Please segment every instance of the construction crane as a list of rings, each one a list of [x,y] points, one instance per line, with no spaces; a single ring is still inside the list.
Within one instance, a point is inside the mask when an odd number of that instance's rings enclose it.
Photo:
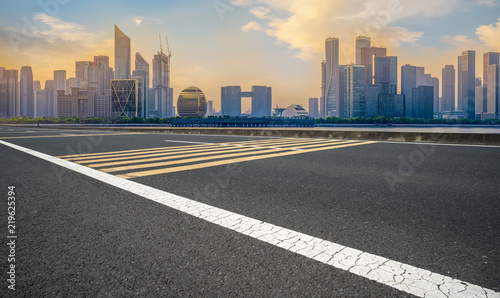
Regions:
[[[167,56],[170,58],[172,56],[168,41],[168,36],[166,36],[167,48]]]
[[[162,49],[161,38],[161,34],[159,34],[160,48],[160,52],[163,53]]]

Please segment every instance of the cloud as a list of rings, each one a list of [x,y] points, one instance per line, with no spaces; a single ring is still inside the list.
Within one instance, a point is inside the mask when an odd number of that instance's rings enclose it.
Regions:
[[[496,50],[496,51],[500,51],[500,38],[499,40],[500,32],[500,18],[499,18],[497,23],[496,24],[484,25],[481,26],[476,29],[476,34],[482,42],[486,44],[489,47]]]
[[[248,8],[249,12],[257,18],[266,21],[262,23],[251,22],[241,28],[246,33],[254,30],[261,31],[274,38],[279,43],[287,44],[293,55],[304,60],[319,58],[324,52],[324,40],[328,37],[338,37],[341,43],[343,62],[348,63],[354,59],[354,41],[356,36],[361,35],[371,36],[373,45],[389,47],[398,47],[404,44],[418,45],[419,39],[423,36],[423,32],[415,32],[403,27],[393,25],[396,21],[405,18],[435,17],[445,15],[453,11],[453,10],[461,0],[423,0],[419,1],[407,0],[342,0],[334,1],[312,0],[257,0],[253,1],[233,1],[232,4]]]
[[[136,25],[137,26],[141,25],[141,24],[143,21],[143,17],[137,16],[133,18],[133,20]]]
[[[247,33],[253,31],[264,31],[265,29],[259,23],[255,22],[250,22],[243,26],[242,27],[242,31]]]
[[[444,42],[454,46],[455,48],[462,49],[471,49],[475,47],[476,43],[476,42],[472,40],[468,37],[465,35],[460,35],[452,36],[446,35],[441,38]]]
[[[480,5],[481,6],[487,6],[491,7],[496,5],[496,4],[495,0],[475,0],[476,4]]]

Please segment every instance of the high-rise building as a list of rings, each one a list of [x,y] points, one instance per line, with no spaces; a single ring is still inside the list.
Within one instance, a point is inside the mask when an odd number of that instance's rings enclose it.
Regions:
[[[88,61],[76,61],[75,64],[75,75],[77,82],[77,87],[82,88],[87,88],[88,86],[88,77],[89,77],[88,73],[88,69],[92,62]]]
[[[476,86],[475,89],[475,112],[476,120],[481,120],[481,117],[483,113],[487,113],[487,87],[481,86]]]
[[[47,114],[46,116],[53,117],[57,117],[58,114],[57,109],[57,99],[58,93],[55,87],[55,83],[54,80],[46,80],[45,84],[44,89],[45,98],[47,106],[46,108]]]
[[[413,93],[412,89],[417,87],[417,67],[407,64],[401,67],[401,94],[404,94],[405,98],[405,117],[412,118],[413,104],[412,97]]]
[[[78,82],[76,78],[72,77],[66,80],[66,89],[70,95],[72,91],[72,88],[79,88],[78,86]]]
[[[462,56],[458,56],[457,71],[457,111],[462,111]]]
[[[7,85],[3,79],[3,70],[5,70],[5,68],[0,68],[0,118],[7,118],[8,116],[8,96]]]
[[[149,89],[150,83],[149,75],[150,71],[150,66],[142,56],[141,54],[137,52],[135,56],[135,70],[140,70],[144,71],[145,79],[145,87]]]
[[[205,115],[210,116],[211,116],[215,115],[215,111],[213,107],[213,101],[211,100],[210,99],[207,103],[207,114]]]
[[[441,104],[440,105],[439,88],[439,79],[436,77],[431,77],[430,80],[430,86],[433,86],[434,93],[433,94],[433,109],[435,113],[440,112],[440,108]]]
[[[425,75],[425,67],[416,67],[416,82],[417,86],[429,86],[429,84],[425,81],[427,81]]]
[[[309,98],[309,116],[310,116],[314,118],[319,118],[319,102],[318,98]]]
[[[130,118],[139,116],[138,86],[137,80],[133,79],[127,79],[125,80],[111,80],[111,117],[126,117]]]
[[[496,119],[500,119],[500,64],[494,65],[488,65],[488,84],[487,89],[488,87],[487,96],[487,114],[494,114]]]
[[[20,96],[19,81],[19,70],[5,70],[3,73],[3,77],[4,81],[7,85],[7,107],[8,113],[7,111],[8,117],[19,117],[21,114]]]
[[[319,109],[321,118],[325,118],[326,112],[326,65],[326,61],[322,61],[321,66],[321,88],[320,105]]]
[[[71,117],[75,116],[81,118],[85,118],[94,117],[94,105],[96,93],[96,88],[91,87],[87,88],[79,88],[75,87],[70,93],[65,94],[64,90],[57,90],[57,105],[58,117]]]
[[[360,36],[356,37],[356,55],[355,64],[359,65],[362,64],[361,59],[361,49],[366,47],[370,47],[371,45],[371,41],[370,37],[363,36]]]
[[[68,93],[66,89],[66,70],[54,70],[54,78],[55,90],[58,91],[62,90]]]
[[[126,35],[115,25],[115,42],[114,46],[115,50],[115,79],[128,79],[131,73],[131,42],[130,38]]]
[[[365,91],[365,65],[358,65],[352,64],[347,66],[345,72],[346,82],[345,86],[346,86],[345,98],[347,99],[346,108],[346,113],[345,118],[361,117],[365,117],[365,99],[364,95]]]
[[[94,56],[94,61],[89,65],[88,70],[88,87],[96,88],[97,92],[96,95],[104,95],[106,92],[106,90],[110,90],[110,82],[113,78],[112,69],[109,65],[109,56],[100,55],[98,56]]]
[[[326,62],[326,73],[325,106],[325,113],[327,117],[335,116],[339,117],[339,87],[338,89],[339,83],[339,38],[326,38],[325,44]]]
[[[462,117],[470,119],[475,119],[475,55],[475,51],[464,51],[462,54]]]
[[[33,79],[33,75],[32,70],[30,66],[23,66],[20,71],[20,90],[21,112],[21,116],[34,118],[35,114],[35,103],[34,98]]]
[[[365,66],[365,81],[367,85],[374,84],[375,75],[374,66],[374,61],[375,57],[386,57],[386,48],[378,47],[366,47],[361,49],[361,64]]]
[[[442,70],[442,93],[441,112],[450,112],[454,111],[455,105],[455,69],[453,65],[446,65]]]
[[[381,93],[381,85],[376,85],[372,84],[366,86],[365,96],[365,117],[367,118],[371,118],[376,116],[379,115],[379,102],[378,98],[380,93]]]
[[[391,85],[397,85],[397,57],[393,56],[388,56],[384,57],[374,57],[374,65],[375,69],[374,73],[375,77],[375,84],[387,83]]]
[[[162,118],[170,117],[173,112],[173,100],[172,102],[173,95],[169,94],[170,90],[170,57],[162,52],[158,52],[158,54],[154,56],[153,63],[153,89],[155,93],[155,105],[157,109],[150,112],[150,116]]]
[[[253,94],[251,108],[252,106],[252,116],[257,117],[262,117],[271,116],[272,112],[272,88],[264,86],[252,86],[252,92]]]
[[[414,118],[432,119],[434,112],[433,107],[433,103],[434,91],[432,86],[418,86],[417,88],[413,88],[413,93],[412,97],[413,101],[413,111],[412,113]]]
[[[338,70],[339,68],[338,79],[338,95],[339,101],[338,99],[337,117],[342,118],[347,118],[349,117],[348,108],[348,103],[349,105],[346,95],[346,87],[347,81],[346,72],[347,66],[345,65],[339,65]]]
[[[225,87],[221,87],[221,116],[241,116],[241,86],[227,86]]]
[[[138,102],[137,107],[137,117],[147,118],[146,115],[146,110],[147,110],[145,98],[147,95],[147,91],[145,87],[146,81],[145,83],[145,78],[142,74],[142,71],[138,71],[134,70],[133,75],[130,76],[130,79],[135,79],[137,84],[137,95],[138,93],[137,102]]]
[[[500,53],[496,52],[488,52],[483,54],[483,86],[487,86],[488,84],[488,66],[491,65],[500,64]]]

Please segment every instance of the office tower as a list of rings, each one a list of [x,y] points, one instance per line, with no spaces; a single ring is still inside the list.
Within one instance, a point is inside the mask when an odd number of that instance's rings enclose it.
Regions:
[[[500,64],[500,53],[496,52],[489,52],[483,54],[483,86],[487,86],[488,84],[488,66],[491,65]]]
[[[156,110],[149,112],[152,114],[157,116],[155,117],[164,118],[168,117],[172,114],[173,108],[173,101],[171,100],[173,95],[169,95],[170,87],[170,57],[162,52],[158,52],[158,54],[154,56],[153,63],[153,87],[155,94],[155,102]]]
[[[88,69],[92,62],[88,61],[76,61],[75,64],[75,75],[77,82],[77,87],[81,88],[85,88],[88,87],[88,77],[89,77],[88,73]]]
[[[45,95],[47,106],[47,116],[52,117],[57,117],[57,98],[58,94],[56,89],[54,80],[46,80],[44,88]]]
[[[412,89],[417,87],[417,67],[407,64],[401,67],[401,94],[404,94],[405,98],[405,117],[412,118],[412,109],[413,104],[412,97],[413,93]]]
[[[419,86],[428,86],[428,84],[426,82],[425,72],[425,68],[423,67],[416,67],[416,85]]]
[[[57,90],[57,105],[58,117],[71,117],[75,116],[81,118],[87,118],[94,117],[94,105],[96,93],[96,88],[92,87],[86,88],[82,88],[74,87],[72,94],[65,94],[63,90]]]
[[[130,76],[130,79],[135,79],[136,81],[137,87],[136,85],[137,91],[137,117],[147,118],[146,113],[147,108],[146,106],[145,97],[147,93],[145,86],[146,83],[143,75],[141,75],[142,71],[138,71],[134,70],[133,75]]]
[[[487,114],[494,114],[495,119],[500,119],[500,65],[496,64],[497,65],[489,65],[488,68],[487,104]]]
[[[213,116],[215,114],[215,110],[213,108],[213,100],[212,102],[211,100],[207,102],[207,114],[205,115],[209,116]]]
[[[482,86],[482,79],[480,77],[476,77],[475,80],[475,87]]]
[[[133,79],[119,79],[117,80],[111,80],[111,117],[125,117],[129,118],[138,117],[139,108],[138,93],[138,84],[137,80]]]
[[[241,116],[241,86],[227,86],[225,87],[221,87],[221,116]]]
[[[35,117],[47,117],[48,115],[48,106],[44,90],[35,90]]]
[[[23,66],[20,71],[20,92],[21,112],[21,116],[33,118],[35,113],[34,93],[33,86],[33,75],[32,70],[30,66]]]
[[[457,73],[457,111],[462,111],[462,56],[458,56]]]
[[[413,95],[412,93],[413,105],[413,111],[412,113],[414,118],[432,119],[434,114],[433,107],[433,103],[434,91],[432,86],[420,86],[412,89]]]
[[[366,47],[361,49],[361,64],[365,66],[365,81],[367,85],[375,84],[374,83],[375,74],[374,71],[374,61],[375,57],[386,57],[386,48],[378,47]]]
[[[5,70],[3,73],[3,79],[7,86],[7,117],[19,117],[21,112],[20,100],[19,77],[19,70]]]
[[[137,52],[135,56],[135,70],[140,70],[144,71],[145,77],[145,83],[146,81],[145,87],[149,89],[150,83],[149,77],[150,69],[150,65],[146,61],[141,55],[141,54]]]
[[[8,116],[8,97],[7,84],[2,79],[3,72],[0,76],[0,118],[7,118]],[[1,70],[0,70],[0,74],[3,71]]]
[[[375,78],[375,84],[388,83],[397,87],[397,57],[393,56],[387,56],[385,57],[375,57],[374,62],[375,72],[374,70]]]
[[[356,55],[355,64],[359,65],[362,64],[361,59],[361,49],[366,47],[370,47],[371,45],[371,41],[370,37],[363,36],[360,36],[356,37]]]
[[[347,99],[346,106],[346,113],[345,118],[361,117],[365,117],[365,100],[364,96],[365,90],[365,65],[358,65],[352,64],[347,66],[345,72],[346,82],[345,86],[346,86],[345,98]]]
[[[339,70],[339,38],[326,38],[325,44],[326,62],[326,73],[325,106],[326,104],[325,113],[327,117],[335,116],[338,117],[340,112],[338,111],[339,105],[339,76],[338,78]]]
[[[95,95],[94,102],[94,117],[111,117],[111,89],[107,90],[106,91],[104,95]]]
[[[66,89],[66,70],[55,70],[54,73],[54,86],[56,91],[62,90],[68,93]]]
[[[252,106],[252,116],[257,117],[262,117],[271,116],[272,112],[272,88],[264,86],[252,86],[252,92],[253,94],[251,108]]]
[[[381,92],[381,85],[376,85],[372,84],[366,86],[365,96],[365,117],[367,118],[371,118],[376,116],[379,115],[378,112],[379,108],[378,101],[378,97]]]
[[[131,71],[131,42],[130,38],[126,35],[115,25],[115,42],[114,46],[115,50],[115,69],[114,67],[115,75],[115,79],[128,79],[130,75]]]
[[[33,90],[36,91],[42,90],[40,81],[36,80],[36,82],[34,79],[33,84]]]
[[[345,65],[339,65],[338,70],[339,68],[338,77],[338,95],[339,101],[338,99],[337,117],[342,118],[347,118],[349,117],[348,108],[347,109],[348,104],[346,94],[346,84],[347,80],[346,73],[347,66]]]
[[[112,69],[109,65],[109,56],[100,55],[98,56],[94,56],[94,61],[89,64],[88,71],[88,87],[96,88],[96,95],[104,95],[106,92],[106,90],[110,90],[110,82],[113,78]]]
[[[319,102],[318,98],[309,98],[309,115],[314,118],[319,118]]]
[[[441,112],[450,112],[454,111],[455,103],[455,69],[453,65],[446,65],[442,70],[442,93]]]
[[[320,117],[325,119],[326,115],[326,67],[326,61],[322,61],[321,66],[321,89],[320,106],[319,111],[320,109]]]
[[[78,86],[78,82],[76,78],[72,77],[73,78],[68,78],[66,81],[66,89],[69,95],[72,91],[72,88],[79,88]]]
[[[438,113],[439,111],[440,113],[440,105],[441,107],[439,100],[440,100],[439,95],[439,79],[435,77],[431,77],[430,80],[430,86],[433,86],[434,93],[433,98],[433,104],[434,102],[433,108],[434,112]]]
[[[150,67],[146,60],[142,57],[140,53],[137,52],[135,56],[135,69],[133,72],[133,76],[137,77],[138,76],[142,76],[144,79],[144,84],[145,85],[141,86],[142,90],[142,99],[144,103],[144,117],[147,118],[149,117],[149,106],[150,108],[149,102],[150,100],[149,95],[150,77],[149,75],[150,71]]]
[[[476,86],[475,89],[475,112],[476,120],[481,120],[481,117],[483,113],[487,113],[487,87],[481,86]]]
[[[475,51],[464,51],[462,54],[462,117],[470,119],[475,119],[475,55]]]

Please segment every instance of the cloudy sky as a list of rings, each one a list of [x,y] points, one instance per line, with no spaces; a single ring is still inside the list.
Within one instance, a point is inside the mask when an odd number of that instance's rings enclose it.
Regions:
[[[203,90],[216,109],[220,109],[220,86],[241,85],[244,90],[250,90],[252,85],[273,86],[273,105],[286,106],[292,103],[307,105],[308,97],[320,97],[320,64],[324,57],[324,40],[328,37],[340,37],[340,64],[348,64],[354,61],[354,39],[361,34],[372,37],[372,45],[388,47],[388,55],[397,55],[399,66],[406,64],[425,66],[427,72],[441,79],[441,69],[447,64],[456,65],[458,55],[465,50],[476,50],[477,62],[476,76],[482,76],[482,53],[490,51],[500,52],[500,0],[282,0],[214,0],[110,1],[43,0],[39,1],[11,1],[3,3],[0,13],[0,66],[17,69],[25,65],[32,66],[35,80],[44,81],[53,77],[53,70],[66,69],[69,77],[74,75],[75,61],[92,60],[94,55],[108,55],[114,68],[114,54],[113,41],[115,24],[132,39],[132,57],[137,51],[150,62],[159,48],[158,33],[163,34],[162,47],[166,48],[164,36],[168,35],[172,53],[171,80],[175,100],[182,89],[193,84]],[[249,100],[245,100],[243,110],[250,106]]]

